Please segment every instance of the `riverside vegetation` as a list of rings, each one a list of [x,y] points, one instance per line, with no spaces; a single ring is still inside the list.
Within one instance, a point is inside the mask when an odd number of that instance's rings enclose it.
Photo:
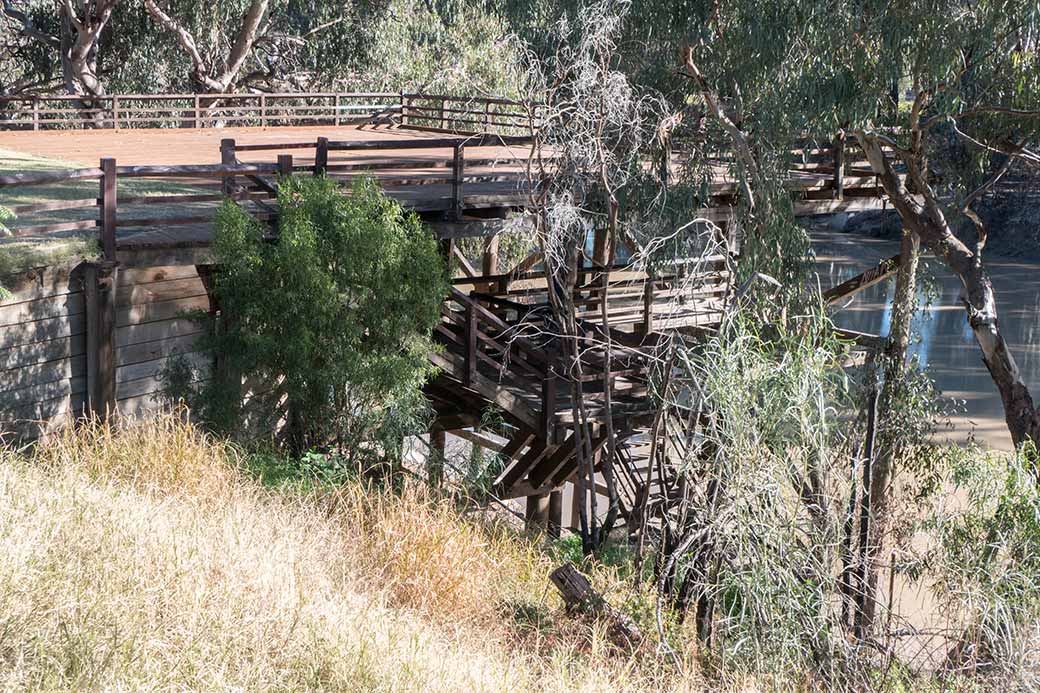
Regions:
[[[974,209],[999,180],[1037,162],[1040,10],[1034,1],[834,4],[817,0],[668,3],[605,1],[554,11],[544,3],[505,3],[464,35],[509,52],[501,80],[546,104],[547,119],[535,137],[560,155],[541,162],[535,236],[510,239],[522,257],[537,249],[558,293],[552,306],[573,363],[580,367],[586,330],[568,293],[593,237],[605,248],[633,247],[634,260],[652,269],[729,251],[714,223],[689,218],[714,175],[711,151],[730,151],[737,189],[730,223],[743,237],[735,287],[717,331],[693,339],[679,333],[652,346],[649,390],[660,415],[698,422],[691,444],[673,470],[686,491],[654,510],[659,533],[619,525],[615,489],[602,526],[593,511],[563,540],[524,535],[486,492],[501,458],[474,452],[431,483],[401,441],[422,439],[429,414],[420,388],[433,373],[425,359],[445,286],[445,267],[418,223],[364,182],[344,196],[325,180],[281,180],[279,244],[263,243],[261,230],[229,205],[217,222],[215,250],[228,270],[214,284],[222,316],[197,315],[225,369],[209,380],[174,363],[166,374],[172,412],[153,421],[81,422],[26,450],[4,450],[0,468],[0,652],[5,688],[580,690],[1034,690],[1040,686],[1040,493],[1037,481],[1038,413],[998,327],[996,297],[985,273],[986,229]],[[794,218],[787,182],[792,147],[805,133],[830,140],[837,131],[860,142],[899,213],[904,229],[889,335],[871,359],[852,359],[810,273],[812,247]],[[938,445],[933,435],[947,415],[931,382],[908,356],[920,248],[930,248],[968,288],[968,323],[1004,404],[1016,450],[1007,454]],[[609,645],[604,625],[564,612],[546,577],[564,559],[580,562],[597,588],[647,635],[633,651]],[[217,35],[209,63],[188,66],[180,46],[167,41],[168,85],[223,79]],[[896,580],[931,597],[942,626],[923,633],[891,599]],[[690,141],[688,166],[664,186],[645,164]],[[962,216],[977,230],[972,246],[952,237],[949,220]],[[31,79],[36,39],[20,34],[20,67]],[[532,44],[483,41],[509,24]],[[416,70],[445,78],[443,49]],[[908,650],[921,637],[934,638],[926,661]],[[607,479],[616,458],[609,445],[601,466]],[[394,36],[424,35],[409,22]],[[90,64],[78,66],[81,83],[94,75]],[[166,10],[149,1],[149,22]],[[248,48],[259,56],[276,36]],[[580,490],[595,499],[593,478]],[[482,428],[499,426],[492,410]]]

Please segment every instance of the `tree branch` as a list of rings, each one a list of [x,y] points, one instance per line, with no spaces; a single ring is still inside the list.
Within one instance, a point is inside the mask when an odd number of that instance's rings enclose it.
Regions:
[[[38,27],[32,17],[26,13],[14,7],[13,3],[9,0],[2,0],[0,7],[3,16],[20,24],[22,28],[20,33],[24,35],[42,42],[54,49],[60,48],[60,39],[56,36],[47,33]]]

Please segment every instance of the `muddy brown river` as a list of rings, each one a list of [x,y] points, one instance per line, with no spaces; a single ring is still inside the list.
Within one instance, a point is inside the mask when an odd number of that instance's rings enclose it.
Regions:
[[[1011,449],[1011,440],[1005,426],[1000,398],[983,362],[960,300],[961,284],[943,265],[932,258],[923,257],[923,286],[918,293],[919,309],[912,324],[914,336],[911,352],[955,410],[951,417],[952,429],[940,432],[952,442],[962,443],[973,435],[984,446],[999,449]],[[1023,376],[1035,397],[1040,394],[1040,262],[994,257],[987,257],[987,265],[995,287],[1001,328]],[[861,234],[814,229],[812,236],[821,286],[825,289],[848,279],[900,251],[898,242],[874,238]],[[840,304],[833,314],[835,323],[842,327],[886,336],[889,328],[894,279],[866,289],[847,304]]]

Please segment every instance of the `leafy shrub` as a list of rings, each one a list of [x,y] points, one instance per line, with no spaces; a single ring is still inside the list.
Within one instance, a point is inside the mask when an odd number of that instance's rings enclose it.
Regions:
[[[297,451],[315,448],[336,450],[352,463],[398,453],[404,434],[421,431],[426,404],[421,388],[433,371],[427,355],[435,347],[430,338],[448,283],[435,241],[417,218],[383,195],[371,180],[358,181],[346,195],[331,179],[285,178],[279,188],[279,232],[276,242],[264,238],[269,230],[228,200],[217,214],[214,247],[220,267],[213,290],[222,308],[203,341],[225,363],[201,389],[190,385],[196,376],[177,363],[166,370],[168,395],[185,397],[199,416],[220,432],[254,435],[283,426],[287,441]]]

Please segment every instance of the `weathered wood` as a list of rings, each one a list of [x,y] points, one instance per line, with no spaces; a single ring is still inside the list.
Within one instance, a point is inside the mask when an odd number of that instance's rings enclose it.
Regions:
[[[319,176],[325,174],[328,166],[329,139],[325,137],[318,137],[317,144],[314,167],[314,175]]]
[[[497,496],[505,498],[514,497],[521,495],[514,492],[515,486],[526,476],[528,471],[542,459],[557,452],[560,446],[552,445],[547,445],[540,441],[533,440],[527,449],[514,465],[503,472],[493,487],[493,493]]]
[[[496,452],[502,452],[507,448],[507,444],[501,442],[492,438],[488,435],[475,430],[470,430],[464,428],[452,431],[453,435],[468,441],[479,447]]]
[[[227,167],[237,165],[237,161],[235,139],[231,138],[222,138],[220,144],[221,165]],[[233,176],[223,177],[222,186],[223,195],[233,195],[236,191],[236,184]]]
[[[844,198],[845,182],[845,161],[846,157],[845,138],[844,133],[839,133],[833,143],[833,184],[832,197],[837,200],[841,200]]]
[[[468,302],[465,306],[465,340],[466,348],[465,352],[463,385],[471,388],[477,373],[477,354],[478,330],[476,310],[474,304]]]
[[[549,519],[549,493],[526,496],[525,523],[525,527],[526,531],[532,534],[539,534],[546,533],[548,529]]]
[[[290,154],[279,154],[277,157],[277,169],[280,176],[288,176],[292,174],[293,166],[293,156]]]
[[[446,440],[446,432],[442,429],[433,429],[430,434],[430,438],[429,455],[427,463],[428,481],[432,487],[437,488],[441,486],[444,476],[444,471]]]
[[[455,143],[453,149],[452,184],[452,217],[456,220],[462,219],[463,199],[463,180],[465,164],[464,157],[465,145],[461,143]]]
[[[87,379],[87,413],[103,421],[116,410],[115,349],[115,302],[117,265],[113,261],[87,264],[84,276],[84,288],[87,321],[86,342]]]
[[[561,538],[562,524],[563,494],[562,490],[555,490],[549,493],[549,502],[547,526],[547,535],[553,539],[557,539]]]
[[[823,292],[824,301],[829,304],[837,302],[849,297],[886,279],[897,271],[901,261],[901,254],[896,254],[877,265],[842,283]]]
[[[592,586],[588,578],[577,569],[572,563],[568,562],[560,566],[550,574],[550,579],[560,594],[569,613],[586,615],[595,619],[604,619],[608,625],[608,637],[615,646],[626,649],[633,649],[641,644],[643,637],[637,625],[629,617],[610,605]]]

